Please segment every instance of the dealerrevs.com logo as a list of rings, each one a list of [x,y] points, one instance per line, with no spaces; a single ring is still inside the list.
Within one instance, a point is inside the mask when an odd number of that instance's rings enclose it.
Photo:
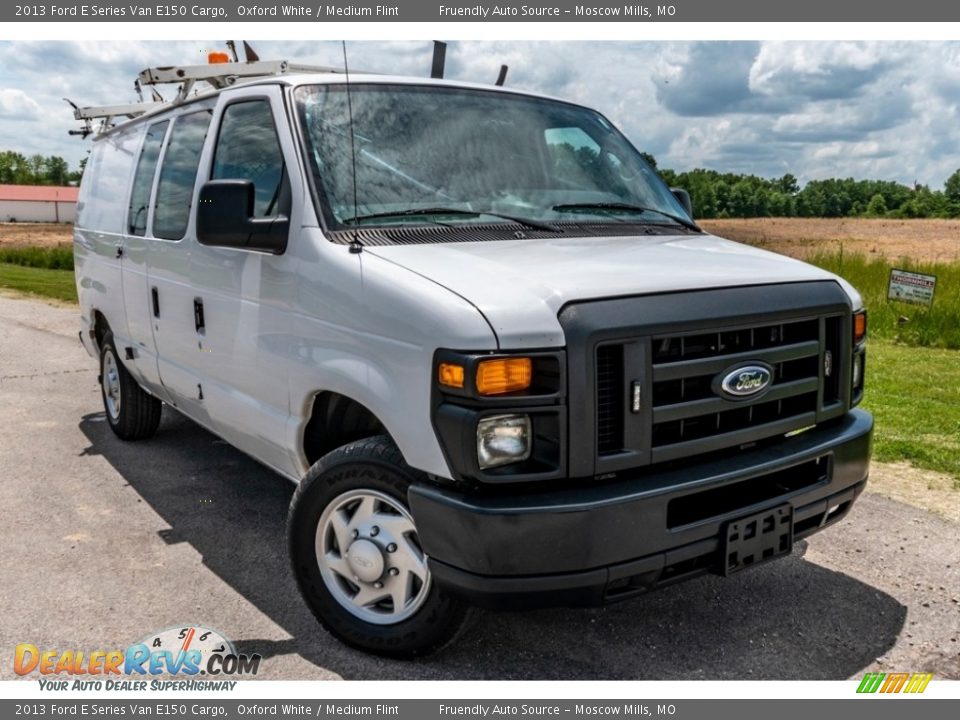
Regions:
[[[35,644],[23,643],[17,645],[14,654],[14,672],[20,676],[40,674],[41,690],[141,690],[152,689],[201,690],[233,689],[236,683],[218,679],[225,677],[248,677],[257,675],[262,657],[258,654],[239,654],[231,641],[215,630],[198,625],[186,625],[167,629],[150,634],[126,648],[110,650],[43,649]],[[145,679],[157,676],[184,677],[190,680],[173,680]],[[205,676],[212,679],[198,680],[196,676]],[[119,679],[115,676],[144,679]],[[66,674],[70,679],[59,679]]]

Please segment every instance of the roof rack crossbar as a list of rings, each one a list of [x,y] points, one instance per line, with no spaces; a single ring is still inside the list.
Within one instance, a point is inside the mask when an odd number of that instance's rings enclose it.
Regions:
[[[121,105],[77,107],[74,111],[74,117],[78,120],[109,119],[118,117],[134,118],[161,106],[165,103],[153,102],[151,103],[136,103]]]
[[[220,89],[231,85],[240,79],[299,73],[342,73],[344,69],[327,66],[316,66],[291,63],[286,60],[274,60],[270,61],[236,62],[147,68],[139,74],[139,82],[143,85],[150,85],[184,83],[189,81],[198,82],[206,82],[215,88]]]

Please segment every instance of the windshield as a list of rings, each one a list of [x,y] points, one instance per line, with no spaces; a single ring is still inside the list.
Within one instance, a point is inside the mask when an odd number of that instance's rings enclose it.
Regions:
[[[631,144],[600,113],[570,104],[502,92],[431,86],[350,83],[349,98],[345,84],[302,86],[294,94],[321,205],[330,228],[424,224],[449,225],[525,221],[540,229],[553,222],[664,224],[679,227],[692,224],[679,202]],[[351,145],[348,101],[353,111],[353,151]]]

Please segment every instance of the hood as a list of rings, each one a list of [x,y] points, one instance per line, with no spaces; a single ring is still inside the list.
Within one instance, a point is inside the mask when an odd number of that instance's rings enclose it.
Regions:
[[[475,305],[494,329],[501,349],[551,347],[565,344],[557,316],[562,306],[574,301],[709,288],[838,279],[833,275],[803,262],[710,235],[646,236],[570,238],[366,247],[363,251],[398,265],[438,283]],[[846,283],[842,283],[856,307],[860,299]]]

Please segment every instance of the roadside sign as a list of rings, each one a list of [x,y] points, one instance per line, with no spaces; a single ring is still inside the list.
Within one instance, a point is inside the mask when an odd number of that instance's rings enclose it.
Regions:
[[[903,302],[928,306],[932,305],[936,283],[936,276],[910,272],[898,269],[892,269],[890,274],[888,290],[888,299]]]

